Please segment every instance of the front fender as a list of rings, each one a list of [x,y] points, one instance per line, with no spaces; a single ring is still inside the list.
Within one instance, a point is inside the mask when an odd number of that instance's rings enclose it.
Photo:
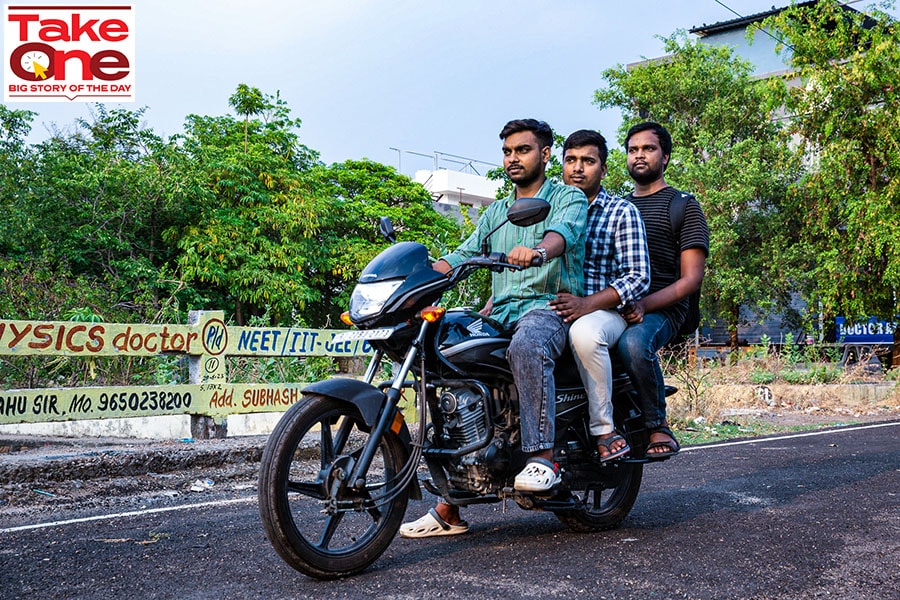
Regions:
[[[303,388],[302,393],[313,393],[352,403],[357,407],[367,427],[371,427],[375,425],[386,398],[384,392],[371,385],[356,379],[344,378],[334,378],[313,383]],[[408,447],[412,439],[404,419],[398,436]]]
[[[369,384],[355,379],[345,378],[334,378],[310,384],[301,390],[305,393],[312,393],[351,403],[357,407],[364,422],[369,427],[373,427],[386,400],[384,392]],[[398,434],[408,453],[411,448],[411,437],[405,419]],[[422,500],[421,490],[418,485],[418,480],[413,478],[409,486],[411,497],[416,500]]]
[[[328,397],[349,402],[357,406],[366,425],[371,428],[376,422],[382,406],[385,400],[385,394],[374,386],[358,380],[349,378],[334,378],[313,383],[303,388],[302,392],[319,394]]]

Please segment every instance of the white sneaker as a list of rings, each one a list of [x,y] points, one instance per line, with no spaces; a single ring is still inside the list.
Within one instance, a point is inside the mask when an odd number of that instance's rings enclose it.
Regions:
[[[514,488],[519,491],[540,492],[549,490],[561,482],[561,476],[559,473],[558,466],[543,458],[531,458],[528,462],[523,470],[515,477]]]

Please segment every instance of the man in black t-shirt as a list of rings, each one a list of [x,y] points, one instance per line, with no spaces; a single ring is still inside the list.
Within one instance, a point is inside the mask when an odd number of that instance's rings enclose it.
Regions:
[[[645,426],[651,432],[647,455],[659,458],[676,455],[680,448],[666,420],[665,384],[657,352],[675,337],[685,320],[689,296],[700,289],[709,250],[709,231],[705,217],[696,199],[688,195],[681,232],[673,232],[669,208],[671,201],[681,192],[665,183],[664,172],[671,155],[672,143],[670,133],[658,123],[646,122],[631,127],[625,138],[628,171],[635,184],[635,191],[625,198],[639,208],[645,225],[651,264],[651,282],[649,294],[623,309],[622,315],[629,325],[618,341],[617,351],[640,397]]]

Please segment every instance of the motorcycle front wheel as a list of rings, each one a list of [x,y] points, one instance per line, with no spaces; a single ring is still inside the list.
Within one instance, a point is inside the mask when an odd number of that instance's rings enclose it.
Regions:
[[[358,489],[351,488],[347,480],[350,470],[370,437],[368,429],[354,404],[314,394],[304,394],[300,401],[287,411],[271,434],[261,459],[258,490],[260,515],[267,535],[278,554],[292,567],[304,574],[321,579],[331,579],[363,571],[387,549],[399,529],[408,503],[408,489],[397,490],[398,476],[409,455],[402,441],[389,430],[383,438],[366,477],[365,485]]]
[[[638,495],[642,479],[643,464],[626,462],[615,467],[615,474],[601,481],[588,483],[583,489],[570,491],[578,506],[574,509],[556,512],[557,518],[570,529],[580,532],[594,532],[607,530],[617,527],[629,513]]]

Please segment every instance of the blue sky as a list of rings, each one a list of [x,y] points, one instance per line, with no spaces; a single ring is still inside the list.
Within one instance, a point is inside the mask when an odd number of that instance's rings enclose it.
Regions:
[[[500,163],[498,131],[508,119],[529,116],[545,120],[562,135],[580,128],[598,128],[614,143],[620,121],[618,111],[601,111],[592,104],[593,92],[603,85],[602,72],[611,67],[661,55],[662,42],[656,37],[729,19],[751,14],[787,4],[787,0],[649,0],[641,2],[598,0],[525,0],[511,1],[441,0],[243,1],[229,0],[136,0],[136,102],[122,105],[127,108],[147,107],[144,122],[162,136],[180,133],[186,114],[228,114],[227,99],[241,82],[271,93],[279,92],[303,123],[299,137],[328,163],[365,157],[392,165],[407,173],[433,166],[433,154],[457,155],[491,163]],[[9,107],[37,111],[32,142],[45,138],[48,129],[69,127],[76,118],[89,118],[89,103],[13,103]],[[458,169],[445,155],[439,166]],[[29,4],[62,4],[58,1],[31,0]],[[871,4],[864,0],[854,4],[859,10]]]

